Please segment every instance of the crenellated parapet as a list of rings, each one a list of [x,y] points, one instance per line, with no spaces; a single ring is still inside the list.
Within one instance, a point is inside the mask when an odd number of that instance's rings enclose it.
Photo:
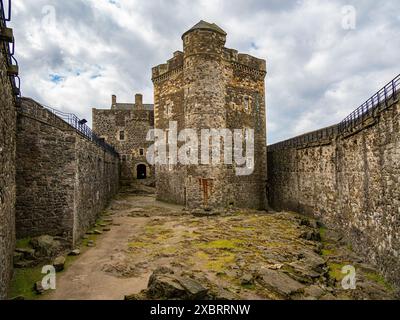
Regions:
[[[172,58],[168,60],[166,64],[161,64],[153,68],[152,69],[152,80],[156,83],[161,82],[168,79],[170,76],[183,71],[184,57],[184,53],[180,51],[175,51]]]

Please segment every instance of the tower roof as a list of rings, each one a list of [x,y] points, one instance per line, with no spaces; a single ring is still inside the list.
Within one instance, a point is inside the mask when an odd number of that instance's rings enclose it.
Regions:
[[[183,38],[186,34],[195,30],[208,30],[216,32],[221,34],[225,36],[227,35],[227,33],[217,25],[214,23],[209,23],[203,20],[202,20],[194,26],[183,34],[182,37]]]

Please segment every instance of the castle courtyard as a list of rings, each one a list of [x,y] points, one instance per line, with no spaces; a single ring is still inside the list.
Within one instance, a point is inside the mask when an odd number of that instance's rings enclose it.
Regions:
[[[370,265],[366,264],[342,240],[338,233],[322,227],[315,221],[291,212],[267,212],[243,210],[207,217],[198,217],[188,214],[183,207],[156,201],[150,187],[138,186],[131,188],[123,189],[103,214],[101,218],[79,246],[82,254],[67,261],[65,270],[57,275],[57,288],[35,298],[56,300],[71,299],[85,300],[100,299],[120,300],[127,296],[131,299],[147,299],[145,290],[153,271],[159,269],[165,273],[174,273],[168,281],[161,279],[158,287],[161,293],[167,295],[158,299],[173,298],[177,284],[170,281],[178,279],[191,279],[206,289],[204,299],[390,299],[394,297],[391,289]],[[341,273],[342,267],[349,264],[356,267],[357,290],[343,290],[341,282],[345,275]],[[21,285],[26,274],[19,270],[12,286]]]

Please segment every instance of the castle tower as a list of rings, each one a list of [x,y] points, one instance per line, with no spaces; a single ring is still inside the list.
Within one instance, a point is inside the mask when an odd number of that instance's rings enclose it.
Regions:
[[[225,86],[223,56],[224,48],[226,41],[226,33],[216,25],[201,21],[182,36],[184,52],[184,65],[183,69],[185,88],[184,94],[185,128],[192,128],[198,131],[200,141],[200,133],[202,129],[221,129],[226,128],[225,95]],[[222,163],[217,165],[203,164],[187,168],[186,189],[189,207],[198,208],[216,207],[226,203],[224,197],[225,165]],[[211,161],[211,148],[209,160]]]
[[[266,61],[225,47],[227,34],[219,26],[204,21],[200,22],[183,34],[183,52],[176,51],[168,62],[152,68],[152,78],[154,85],[155,129],[168,130],[170,121],[178,122],[178,132],[183,129],[194,129],[197,133],[199,144],[199,165],[156,165],[157,199],[186,205],[189,209],[214,209],[218,211],[229,206],[262,209],[266,208],[266,139],[265,94]],[[220,135],[220,155],[211,148],[212,137],[207,141],[202,141],[202,129],[229,129],[232,135],[236,129],[244,133],[249,129],[254,130],[254,170],[246,176],[238,176],[237,165],[224,162],[224,153],[225,139]],[[209,143],[208,162],[204,162],[202,148]],[[212,162],[214,156],[220,156],[220,163]]]

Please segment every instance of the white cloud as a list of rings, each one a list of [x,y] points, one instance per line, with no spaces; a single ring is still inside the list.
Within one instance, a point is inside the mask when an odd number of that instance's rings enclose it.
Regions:
[[[330,1],[306,0],[301,1],[265,0],[172,1],[150,0],[76,0],[72,1],[42,0],[29,1],[13,0],[12,26],[16,36],[16,52],[20,65],[23,94],[51,106],[75,113],[90,120],[92,107],[109,107],[111,94],[117,94],[119,101],[133,101],[135,92],[143,92],[146,102],[152,102],[151,67],[166,61],[175,50],[182,49],[181,34],[201,19],[216,23],[228,32],[228,46],[267,60],[268,69],[267,82],[268,132],[270,143],[338,122],[388,81],[399,73],[398,54],[400,50],[400,2],[396,0],[388,1],[366,0],[362,2],[343,0]],[[356,8],[357,18],[355,30],[343,30],[342,25],[342,8],[346,5],[352,5]],[[53,6],[56,14],[55,27],[42,22],[46,15],[42,10],[47,6]]]

